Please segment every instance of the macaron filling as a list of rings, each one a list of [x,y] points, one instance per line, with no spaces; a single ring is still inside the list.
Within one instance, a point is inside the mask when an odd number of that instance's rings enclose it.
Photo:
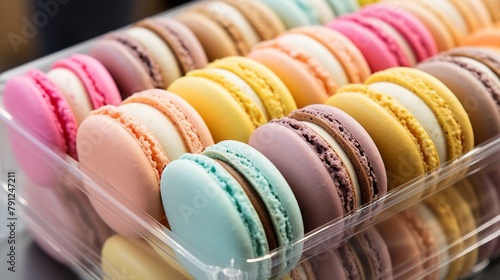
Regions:
[[[144,92],[137,93],[124,100],[123,104],[134,103],[142,103],[148,105],[152,108],[155,108],[162,113],[163,117],[174,126],[175,130],[168,130],[160,126],[158,128],[165,131],[160,132],[164,134],[170,131],[177,131],[182,139],[184,149],[188,152],[193,153],[201,153],[205,146],[199,133],[194,124],[183,111],[183,110],[167,97],[159,93],[150,91]],[[171,136],[166,136],[169,140]],[[178,156],[174,156],[173,158],[178,158]]]
[[[66,68],[53,68],[45,74],[59,89],[63,94],[75,117],[75,119],[78,125],[82,122],[89,112],[93,110],[93,106],[88,94],[82,82],[75,73]]]
[[[130,37],[123,34],[117,33],[113,33],[104,37],[104,38],[117,41],[118,42],[129,50],[131,54],[135,57],[140,61],[143,68],[149,76],[154,88],[165,88],[164,82],[160,70],[160,68],[155,60],[151,57],[146,49],[139,43],[134,40]]]
[[[169,46],[158,36],[152,31],[143,27],[131,27],[124,31],[127,35],[133,38],[141,44],[153,57],[156,61],[161,71],[164,82],[168,85],[175,79],[181,77],[181,72],[179,66],[175,63],[171,63],[177,60],[173,52]]]
[[[351,213],[355,210],[357,204],[351,177],[350,177],[345,165],[334,149],[332,149],[326,141],[314,131],[300,121],[286,117],[285,116],[284,118],[273,120],[271,122],[285,127],[289,129],[304,140],[307,145],[314,151],[331,177],[336,188],[342,204],[344,208],[344,215]]]
[[[421,99],[411,91],[399,85],[388,82],[377,82],[369,85],[372,88],[390,96],[402,104],[418,121],[429,135],[433,141],[439,156],[440,162],[446,162],[447,158],[447,149],[445,136],[438,119],[430,107]]]
[[[144,125],[121,109],[111,105],[107,105],[90,112],[90,115],[101,115],[112,119],[122,126],[138,143],[143,150],[151,165],[155,171],[155,175],[159,182],[162,171],[168,163],[168,159],[165,154],[158,140],[150,134],[148,129]]]
[[[229,94],[230,94],[239,105],[246,112],[252,123],[255,128],[267,122],[264,113],[240,87],[236,85],[228,78],[226,76],[216,72],[209,68],[205,69],[195,70],[188,73],[187,76],[204,78],[211,81],[220,86]]]
[[[183,139],[176,131],[177,129],[170,119],[165,116],[162,112],[155,108],[145,104],[129,102],[125,104],[120,105],[120,108],[139,121],[148,128],[158,141],[169,160],[175,160],[188,151]]]
[[[107,95],[104,91],[104,89],[100,88],[100,83],[96,82],[101,78],[99,77],[95,77],[95,72],[88,68],[87,64],[83,63],[77,56],[71,56],[71,57],[57,61],[52,67],[52,70],[62,68],[74,72],[83,84],[87,91],[87,98],[84,98],[82,95],[77,97],[82,99],[78,102],[83,102],[87,103],[86,99],[91,99],[90,100],[94,109],[101,107],[105,105],[114,103],[110,100],[106,100]],[[49,74],[51,71],[50,71],[46,74]]]
[[[78,159],[76,148],[76,137],[78,125],[68,103],[54,83],[48,79],[44,73],[38,70],[31,70],[25,74],[32,79],[41,94],[47,105],[54,114],[56,124],[59,132],[63,139],[65,144],[64,151],[69,155],[75,159]]]
[[[348,83],[348,79],[343,67],[333,54],[324,46],[320,43],[314,39],[306,35],[297,33],[287,33],[277,38],[281,43],[287,45],[291,47],[297,48],[302,50],[308,54],[314,59],[320,63],[333,79],[337,87],[342,86]]]

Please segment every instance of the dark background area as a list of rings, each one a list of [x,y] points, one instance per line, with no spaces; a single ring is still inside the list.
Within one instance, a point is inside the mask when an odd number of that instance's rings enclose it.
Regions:
[[[121,27],[141,19],[190,1],[184,0],[57,0],[0,0],[0,72],[37,58]]]

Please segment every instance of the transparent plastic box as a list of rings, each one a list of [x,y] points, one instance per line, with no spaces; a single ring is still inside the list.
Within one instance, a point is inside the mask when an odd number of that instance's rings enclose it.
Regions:
[[[41,143],[16,120],[11,117],[0,102],[0,182],[3,189],[0,199],[6,199],[9,189],[7,173],[16,171],[15,193],[16,210],[27,221],[29,229],[45,250],[57,252],[61,260],[78,272],[82,279],[100,279],[110,277],[107,272],[126,280],[128,275],[119,273],[123,268],[113,266],[113,260],[101,259],[101,247],[112,232],[98,217],[89,202],[88,197],[96,200],[109,210],[115,217],[129,223],[130,227],[141,235],[167,265],[175,267],[182,267],[176,258],[180,255],[191,263],[193,277],[200,279],[257,279],[256,265],[270,265],[275,277],[280,274],[281,256],[285,255],[290,259],[301,257],[300,265],[307,262],[314,269],[340,246],[371,227],[376,226],[393,216],[400,214],[445,190],[453,188],[462,193],[467,202],[470,197],[462,186],[483,176],[490,176],[495,185],[496,191],[500,193],[500,180],[496,176],[500,169],[500,137],[483,144],[456,160],[443,164],[438,170],[416,179],[390,192],[383,198],[343,218],[331,222],[289,245],[257,259],[229,259],[225,266],[216,266],[199,261],[199,253],[183,241],[182,236],[177,236],[128,202],[110,187],[103,188],[105,182],[91,180],[88,173],[71,157],[53,150]],[[480,271],[489,262],[489,258],[484,258],[484,245],[495,241],[500,233],[500,215],[484,213],[485,205],[471,205],[472,212],[477,214],[473,227],[436,252],[423,251],[417,262],[409,258],[400,260],[399,265],[393,266],[392,277],[401,279],[420,278],[454,264],[469,254],[478,254],[477,260],[470,272]],[[21,143],[24,150],[28,151],[35,160],[40,160],[49,165],[59,181],[50,188],[37,186],[26,177],[11,148],[10,141]],[[56,60],[76,52],[84,52],[90,43],[89,41],[56,53],[0,74],[0,93],[8,79],[32,68],[46,70]],[[475,195],[491,193],[485,185],[474,184]],[[424,262],[439,255],[438,261],[428,263],[423,271],[416,268]],[[79,223],[81,231],[73,231],[66,223]],[[493,204],[500,198],[490,197]],[[391,275],[385,275],[382,279],[386,279]],[[289,254],[297,251],[296,255]]]

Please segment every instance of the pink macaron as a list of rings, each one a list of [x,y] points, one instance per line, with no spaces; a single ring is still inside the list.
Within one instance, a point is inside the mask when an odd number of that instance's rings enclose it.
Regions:
[[[377,19],[390,25],[400,34],[409,46],[417,62],[419,62],[437,54],[438,50],[436,43],[433,38],[431,33],[427,29],[414,15],[402,9],[397,9],[387,5],[370,5],[360,10],[360,14],[367,17]]]
[[[21,76],[14,77],[6,83],[4,90],[4,99],[5,108],[20,125],[34,135],[36,139],[55,152],[68,155],[77,160],[76,145],[76,135],[78,126],[89,111],[106,104],[118,104],[121,100],[117,87],[106,69],[96,60],[86,55],[77,54],[56,62],[47,74],[37,69],[33,69]],[[54,165],[47,156],[41,155],[41,150],[27,141],[25,136],[20,136],[18,130],[10,129],[9,134],[9,139],[17,159],[21,167],[35,183],[44,186],[50,186],[57,183],[57,174]]]
[[[327,24],[327,26],[341,33],[350,39],[362,53],[366,59],[370,67],[372,72],[377,72],[388,68],[400,66],[411,67],[411,62],[403,47],[394,35],[394,32],[390,32],[391,27],[387,24],[383,25],[367,17],[360,14],[353,14],[338,18]]]

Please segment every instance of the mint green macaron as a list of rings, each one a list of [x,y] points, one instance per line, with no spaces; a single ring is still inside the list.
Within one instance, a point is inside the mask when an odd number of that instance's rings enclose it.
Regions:
[[[306,0],[259,0],[268,6],[275,12],[285,25],[286,29],[290,29],[295,27],[307,25],[317,25],[321,24],[318,13],[314,9],[312,5]]]
[[[265,256],[271,251],[301,238],[304,234],[302,218],[296,199],[286,181],[273,164],[255,149],[241,142],[227,140],[206,148],[202,154],[185,154],[177,160],[171,162],[163,171],[161,183],[161,192],[164,209],[173,233],[185,242],[195,257],[207,264],[226,268],[232,266],[248,273],[249,279],[264,279],[284,276],[299,262],[302,247],[299,245],[287,250],[278,251],[278,263],[275,258],[251,263],[246,260]],[[202,272],[180,254],[179,261],[195,276]],[[237,263],[232,263],[233,258]]]

